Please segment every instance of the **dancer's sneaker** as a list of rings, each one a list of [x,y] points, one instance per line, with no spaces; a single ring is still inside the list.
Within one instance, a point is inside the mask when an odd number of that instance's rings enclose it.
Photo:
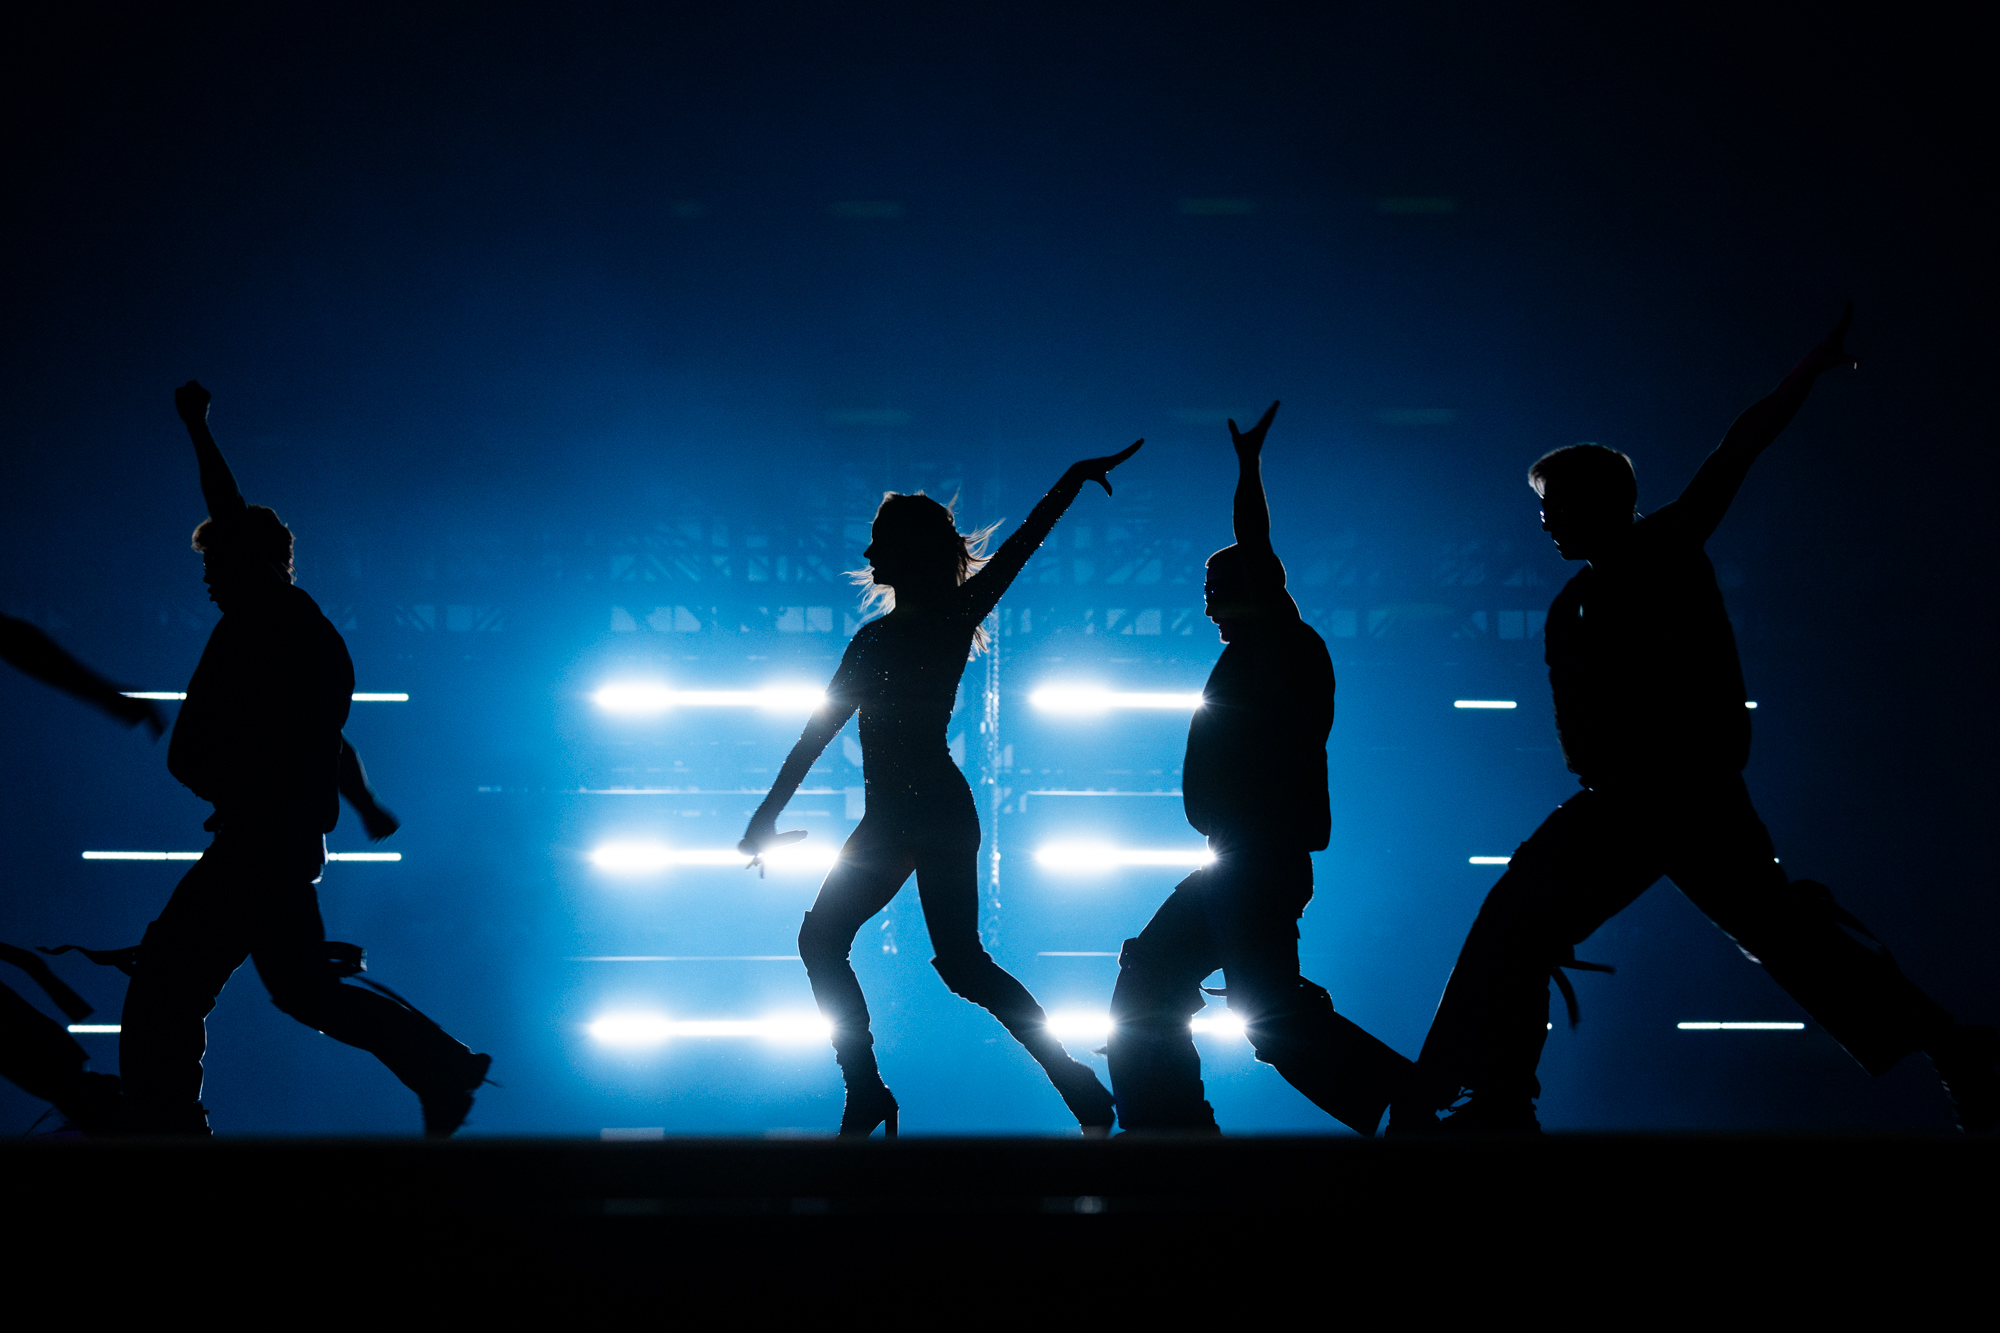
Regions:
[[[448,1139],[463,1125],[471,1109],[476,1091],[486,1082],[493,1058],[487,1054],[471,1054],[468,1068],[469,1080],[457,1087],[420,1095],[425,1138]]]
[[[1526,1097],[1482,1097],[1475,1095],[1448,1112],[1436,1125],[1435,1133],[1445,1136],[1482,1136],[1539,1137],[1544,1133],[1538,1121],[1534,1100]]]

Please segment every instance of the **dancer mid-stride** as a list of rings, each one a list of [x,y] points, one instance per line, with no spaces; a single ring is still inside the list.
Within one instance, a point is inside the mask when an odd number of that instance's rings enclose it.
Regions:
[[[948,752],[946,732],[961,676],[972,653],[985,646],[981,623],[1087,482],[1095,481],[1111,494],[1108,473],[1139,449],[1141,441],[1114,455],[1075,463],[990,559],[981,560],[979,540],[958,532],[951,509],[922,494],[887,493],[875,517],[867,551],[869,596],[893,608],[856,632],[827,692],[750,823],[739,849],[753,857],[804,834],[778,834],[775,820],[821,753],[858,709],[867,807],[805,918],[798,943],[818,1007],[833,1025],[832,1043],[847,1087],[840,1133],[867,1136],[878,1125],[894,1136],[899,1106],[877,1071],[867,1005],[848,957],[859,927],[887,905],[914,871],[935,954],[932,964],[949,989],[989,1010],[1043,1067],[1086,1134],[1107,1134],[1114,1121],[1113,1099],[1089,1067],[1071,1058],[1048,1028],[1044,1011],[1022,984],[993,961],[979,938],[977,864],[980,830],[972,792]]]

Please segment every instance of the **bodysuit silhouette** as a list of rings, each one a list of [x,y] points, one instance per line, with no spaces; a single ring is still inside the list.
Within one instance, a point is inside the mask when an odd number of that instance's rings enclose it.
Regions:
[[[1124,942],[1112,1005],[1113,1032],[1107,1050],[1120,1125],[1131,1131],[1219,1132],[1203,1087],[1189,1019],[1205,1006],[1200,982],[1221,968],[1229,1009],[1243,1020],[1258,1059],[1273,1066],[1316,1105],[1364,1135],[1372,1135],[1410,1062],[1334,1011],[1329,993],[1299,974],[1297,923],[1313,894],[1312,852],[1328,846],[1331,827],[1325,747],[1334,716],[1335,677],[1327,649],[1285,590],[1285,570],[1270,543],[1270,519],[1259,467],[1261,450],[1278,403],[1247,433],[1229,424],[1240,468],[1233,508],[1235,543],[1209,558],[1204,588],[1207,613],[1228,645],[1212,672],[1190,726],[1182,778],[1188,822],[1207,837],[1215,860],[1184,879],[1137,937]]]
[[[1588,443],[1554,451],[1535,463],[1528,478],[1541,500],[1543,524],[1565,559],[1587,562],[1553,601],[1546,624],[1546,655],[1560,743],[1582,786],[1516,851],[1476,917],[1434,1018],[1407,1096],[1398,1098],[1390,1132],[1538,1132],[1536,1070],[1548,1029],[1548,986],[1553,977],[1575,1006],[1561,968],[1577,966],[1573,948],[1665,875],[1865,1068],[1878,1076],[1910,1052],[1925,1050],[1945,1081],[1963,1129],[1989,1132],[2000,1112],[1994,1065],[2000,1042],[1991,1028],[1961,1026],[1903,975],[1885,948],[1817,882],[1788,880],[1741,777],[1752,739],[1736,645],[1715,575],[1703,549],[1758,457],[1790,422],[1821,372],[1854,364],[1843,348],[1852,308],[1771,394],[1741,414],[1678,500],[1642,518],[1635,516],[1636,484],[1629,457]],[[1466,1097],[1442,1122],[1437,1112]]]
[[[814,713],[739,845],[750,856],[805,834],[778,834],[775,819],[845,721],[858,711],[866,797],[865,815],[844,845],[802,926],[798,944],[817,1004],[833,1026],[832,1042],[847,1090],[840,1133],[866,1136],[878,1125],[894,1136],[899,1107],[877,1070],[867,1005],[848,958],[858,928],[887,905],[914,871],[935,956],[931,963],[950,990],[988,1009],[1042,1066],[1086,1133],[1107,1133],[1115,1119],[1111,1097],[1089,1067],[1073,1060],[1048,1029],[1045,1013],[1024,986],[991,959],[978,936],[977,860],[980,830],[971,790],[947,750],[946,733],[960,678],[975,645],[983,645],[982,622],[1087,481],[1111,490],[1107,473],[1134,454],[1142,440],[1117,454],[1075,463],[990,559],[980,560],[977,541],[957,532],[951,510],[924,495],[887,494],[876,514],[866,557],[873,596],[894,609],[857,630],[818,710]]]
[[[193,441],[209,517],[194,532],[211,598],[223,612],[190,683],[170,741],[169,771],[216,810],[204,827],[216,835],[141,941],[125,1004],[119,1053],[135,1131],[205,1135],[209,1128],[200,1099],[206,1016],[232,972],[250,957],[279,1009],[325,1034],[374,1054],[420,1098],[426,1134],[446,1137],[462,1123],[490,1064],[418,1012],[386,994],[341,982],[359,970],[359,950],[326,941],[315,887],[325,863],[324,835],[337,823],[340,797],[349,799],[375,841],[394,833],[398,823],[374,798],[357,754],[341,733],[351,704],[354,671],[341,636],[292,579],[292,535],[270,508],[246,505],[206,423],[210,394],[192,381],[175,392],[176,407]]]
[[[123,1127],[119,1078],[87,1071],[88,1055],[66,1029],[5,986],[0,986],[0,1074],[29,1094],[52,1103],[74,1129],[89,1134],[111,1132]],[[36,626],[15,617],[0,615],[0,659],[31,677],[61,690],[130,726],[145,725],[156,740],[165,730],[158,708],[149,701],[126,698],[117,688],[66,652]],[[32,951],[0,944],[0,958],[25,971],[73,1022],[91,1015],[91,1007],[51,973],[45,960]]]

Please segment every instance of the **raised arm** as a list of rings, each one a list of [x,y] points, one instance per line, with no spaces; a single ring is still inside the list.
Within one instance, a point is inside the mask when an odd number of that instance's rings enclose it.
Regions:
[[[393,834],[400,828],[400,821],[381,805],[368,780],[359,754],[343,734],[337,772],[337,785],[341,795],[347,799],[361,819],[368,837],[373,842],[380,842]]]
[[[1233,502],[1233,526],[1235,543],[1248,556],[1273,554],[1270,538],[1270,515],[1261,476],[1260,457],[1263,441],[1281,403],[1274,401],[1256,424],[1248,431],[1240,432],[1232,418],[1228,423],[1232,440],[1239,462],[1239,474]]]
[[[753,814],[737,850],[756,859],[771,848],[804,839],[806,831],[777,832],[776,819],[818,759],[857,708],[852,661],[855,650],[852,642],[827,691],[826,697],[807,722],[765,798]]]
[[[234,478],[207,424],[207,416],[212,395],[196,381],[191,381],[175,390],[176,410],[186,426],[196,454],[202,491],[211,518],[221,521],[241,516],[247,507]]]
[[[1850,301],[1833,330],[1783,379],[1774,391],[1742,413],[1731,426],[1719,446],[1711,453],[1676,503],[1681,520],[1706,540],[1727,512],[1754,461],[1777,438],[1803,404],[1819,374],[1838,366],[1854,367],[1859,363],[1844,351],[1843,342],[1851,322],[1852,306]]]
[[[45,632],[27,621],[0,614],[0,659],[31,677],[64,692],[117,719],[126,726],[145,725],[157,741],[165,727],[159,708],[150,701],[127,698],[113,685],[56,644]]]
[[[1079,461],[1070,467],[980,571],[967,581],[963,590],[971,601],[975,619],[983,618],[991,610],[1082,489],[1084,484],[1094,480],[1112,495],[1108,473],[1131,457],[1144,443],[1143,437],[1117,454]]]

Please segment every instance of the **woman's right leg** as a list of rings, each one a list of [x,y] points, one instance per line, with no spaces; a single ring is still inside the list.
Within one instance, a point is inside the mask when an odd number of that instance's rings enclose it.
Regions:
[[[806,914],[797,942],[818,1008],[832,1025],[832,1044],[847,1085],[879,1084],[867,1004],[848,958],[859,927],[888,904],[915,868],[914,855],[896,839],[883,835],[864,817],[842,849],[838,861],[823,883],[813,906]]]

